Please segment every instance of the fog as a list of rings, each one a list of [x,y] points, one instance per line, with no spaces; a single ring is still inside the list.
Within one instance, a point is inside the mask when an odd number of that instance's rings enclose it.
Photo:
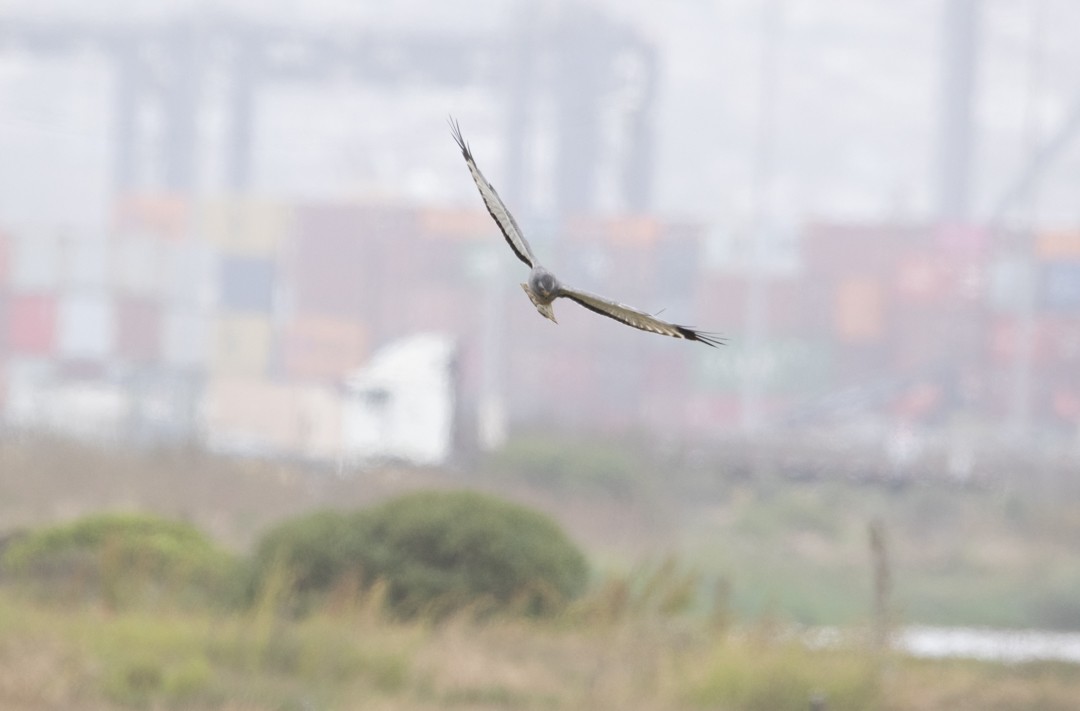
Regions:
[[[1077,628],[1075,536],[1080,463],[1080,5],[1066,0],[916,0],[905,4],[851,0],[614,1],[205,2],[6,2],[0,10],[0,437],[4,445],[0,533],[129,505],[189,518],[241,549],[269,523],[314,506],[364,504],[403,489],[451,484],[493,489],[550,511],[590,548],[621,561],[668,550],[736,580],[734,606],[748,616],[773,607],[810,623],[850,621],[829,587],[850,583],[869,520],[883,520],[911,577],[906,599],[912,622]],[[506,201],[540,260],[566,282],[726,339],[719,348],[635,330],[561,299],[554,324],[541,318],[517,285],[528,275],[488,216],[446,119],[458,121],[480,168]],[[124,463],[115,476],[98,449],[124,457],[191,456],[203,492],[224,476],[220,495],[185,491],[183,466]],[[55,443],[91,448],[84,479],[33,459]],[[779,583],[787,554],[826,592]],[[260,499],[232,468],[240,461],[268,467]],[[1026,577],[1059,574],[1017,603]],[[716,534],[747,537],[721,551]],[[967,614],[974,590],[988,607]],[[933,530],[945,547],[922,546]]]

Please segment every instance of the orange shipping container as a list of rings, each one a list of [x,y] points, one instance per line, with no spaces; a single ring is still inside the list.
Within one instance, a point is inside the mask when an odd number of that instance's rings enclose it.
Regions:
[[[854,277],[842,280],[837,287],[834,297],[834,330],[841,339],[850,343],[864,343],[876,341],[883,336],[884,328],[882,289],[879,282],[873,279]]]
[[[227,314],[219,317],[215,325],[212,370],[217,374],[256,376],[264,375],[269,370],[272,333],[270,320],[266,316],[241,314]]]
[[[190,204],[184,196],[163,194],[132,194],[119,197],[114,206],[113,222],[115,230],[121,234],[142,234],[174,240],[186,239],[190,230]]]
[[[479,210],[455,209],[430,209],[423,211],[420,215],[420,228],[422,233],[468,240],[484,238],[490,233],[498,228],[485,211]]]
[[[282,341],[282,356],[285,370],[291,377],[317,379],[331,379],[340,377],[363,363],[367,350],[367,334],[364,328],[351,320],[328,317],[306,317],[287,326]]]
[[[1080,258],[1080,231],[1059,231],[1040,234],[1036,240],[1036,254],[1043,259],[1073,259]]]
[[[651,246],[659,239],[661,231],[660,223],[653,218],[642,216],[628,216],[607,218],[580,217],[570,218],[565,225],[565,233],[573,238],[596,239],[605,243],[644,246]]]

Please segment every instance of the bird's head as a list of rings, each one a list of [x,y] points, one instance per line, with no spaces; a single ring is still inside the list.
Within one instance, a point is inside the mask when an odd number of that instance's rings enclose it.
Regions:
[[[534,287],[538,295],[545,300],[551,300],[556,296],[557,286],[557,282],[555,278],[552,274],[545,272],[541,272],[536,278],[534,282]]]

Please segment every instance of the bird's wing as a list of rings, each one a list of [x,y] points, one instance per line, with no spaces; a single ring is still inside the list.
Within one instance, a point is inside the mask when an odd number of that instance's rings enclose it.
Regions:
[[[503,202],[494,188],[486,179],[477,166],[469,148],[462,136],[459,124],[451,117],[449,121],[453,137],[461,150],[470,172],[489,213],[499,227],[507,242],[518,258],[531,268],[535,265],[536,261],[529,245],[512,215]]]
[[[569,299],[592,311],[638,329],[672,337],[701,342],[712,347],[725,344],[725,340],[716,334],[700,331],[661,320],[655,316],[626,305],[583,291],[562,285],[558,295]]]

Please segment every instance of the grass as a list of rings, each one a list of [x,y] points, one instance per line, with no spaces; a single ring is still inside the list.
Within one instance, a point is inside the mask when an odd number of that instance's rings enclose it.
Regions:
[[[478,622],[464,615],[439,624],[393,622],[361,604],[327,609],[304,619],[283,619],[259,611],[202,614],[186,610],[114,613],[95,605],[55,606],[0,591],[0,708],[32,711],[56,708],[121,709],[245,709],[249,710],[382,708],[389,709],[726,709],[746,711],[803,711],[816,696],[830,708],[890,711],[933,709],[1072,709],[1080,695],[1080,666],[1045,664],[1008,665],[966,662],[928,662],[874,654],[858,646],[813,651],[792,640],[786,626],[769,623],[716,627],[695,616],[669,616],[648,605],[623,614],[595,615],[584,611],[606,604],[602,598],[587,599],[563,618],[545,621],[502,618]]]
[[[0,441],[0,518],[11,531],[102,510],[139,509],[190,522],[239,553],[276,521],[319,507],[355,508],[415,488],[472,486],[518,500],[553,514],[598,562],[589,593],[557,619],[531,622],[499,616],[479,624],[463,614],[440,624],[391,622],[381,615],[377,589],[365,598],[330,594],[311,615],[286,619],[272,591],[250,608],[196,606],[109,607],[91,597],[62,604],[0,584],[0,708],[22,711],[62,708],[96,709],[403,709],[804,709],[819,696],[829,709],[1072,709],[1080,695],[1080,667],[1048,664],[1008,665],[879,657],[860,647],[813,651],[791,642],[791,624],[866,624],[872,592],[866,524],[882,521],[893,574],[895,618],[903,622],[1080,628],[1080,558],[1070,543],[1080,538],[1075,496],[1025,491],[1022,478],[977,486],[875,484],[841,477],[794,481],[768,472],[731,474],[722,462],[677,465],[659,456],[611,456],[590,450],[582,454],[593,471],[580,486],[568,478],[577,468],[573,455],[531,472],[386,470],[349,478],[274,462],[240,462],[192,453],[117,453],[72,444]],[[560,471],[549,483],[543,471]]]
[[[674,554],[711,580],[728,580],[733,615],[747,621],[772,613],[809,624],[847,624],[867,618],[870,598],[867,523],[878,518],[884,526],[894,573],[896,610],[905,622],[1080,629],[1080,556],[1070,542],[1080,539],[1080,522],[1075,477],[1036,471],[1042,465],[1002,459],[971,485],[917,480],[901,484],[853,479],[847,459],[817,466],[813,480],[792,479],[767,462],[754,470],[737,450],[692,458],[679,449],[664,455],[640,442],[570,440],[564,449],[554,437],[531,437],[476,465],[448,470],[386,469],[349,476],[277,462],[237,461],[188,451],[124,452],[29,438],[0,442],[0,534],[104,510],[142,510],[189,522],[236,552],[244,552],[272,524],[319,507],[356,508],[417,488],[475,488],[522,502],[553,515],[604,569],[626,570],[643,560]],[[781,457],[780,443],[753,455]]]

